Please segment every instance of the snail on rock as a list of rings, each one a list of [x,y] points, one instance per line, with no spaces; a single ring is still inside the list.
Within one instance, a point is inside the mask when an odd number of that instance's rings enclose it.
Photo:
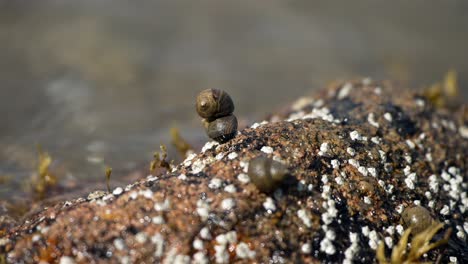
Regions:
[[[406,207],[402,213],[402,223],[405,228],[412,228],[411,233],[415,235],[423,231],[433,224],[434,220],[431,215],[429,211],[425,208],[421,206],[414,206],[410,207]]]
[[[288,168],[283,164],[270,158],[263,156],[259,156],[249,161],[248,171],[248,175],[250,179],[259,190],[266,193],[274,191],[282,182],[288,174]]]
[[[224,91],[216,89],[207,89],[199,93],[196,100],[196,111],[203,119],[202,121],[206,132],[209,137],[221,143],[223,143],[233,138],[237,131],[237,118],[232,114],[234,110],[234,104],[230,96]]]
[[[224,91],[216,89],[207,89],[199,93],[196,100],[196,109],[198,114],[203,118],[207,119],[208,121],[212,121],[217,118],[227,116],[232,114],[234,110],[234,104],[230,96]]]
[[[234,137],[236,132],[237,132],[237,119],[234,115],[230,115],[228,116],[222,117],[214,120],[214,121],[208,123],[208,127],[206,128],[206,132],[209,137],[219,142],[223,142],[228,140]]]

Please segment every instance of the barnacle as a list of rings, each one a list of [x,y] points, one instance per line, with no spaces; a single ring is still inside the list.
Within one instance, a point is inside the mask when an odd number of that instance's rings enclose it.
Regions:
[[[409,237],[411,233],[411,228],[409,228],[404,232],[397,245],[392,249],[391,258],[392,259],[388,260],[385,255],[385,247],[383,242],[380,243],[377,249],[376,256],[380,264],[400,264],[419,263],[419,259],[426,253],[435,248],[447,243],[451,232],[450,228],[445,234],[444,238],[433,243],[429,243],[434,236],[444,225],[443,223],[434,223],[423,231],[413,237],[411,241],[411,248],[409,252],[407,252],[407,246]]]

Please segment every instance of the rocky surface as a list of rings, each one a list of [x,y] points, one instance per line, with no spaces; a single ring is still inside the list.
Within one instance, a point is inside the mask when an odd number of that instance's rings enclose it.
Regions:
[[[151,175],[131,185],[114,189],[112,193],[92,193],[87,197],[61,203],[46,209],[13,228],[0,239],[0,251],[7,262],[16,263],[48,262],[53,263],[209,263],[241,262],[246,263],[375,262],[375,252],[379,242],[384,241],[388,255],[405,230],[400,221],[402,211],[409,206],[420,205],[428,209],[435,220],[445,223],[445,230],[452,229],[449,244],[425,254],[425,261],[467,262],[468,212],[468,179],[467,172],[468,142],[467,111],[463,109],[455,113],[436,110],[420,96],[400,91],[388,83],[375,83],[367,80],[333,84],[317,96],[301,98],[280,114],[272,115],[268,121],[254,124],[249,128],[239,131],[235,138],[224,144],[208,141],[199,154],[193,154],[171,171],[158,175]],[[249,161],[259,155],[266,155],[287,165],[291,174],[275,192],[260,193],[246,174]]]

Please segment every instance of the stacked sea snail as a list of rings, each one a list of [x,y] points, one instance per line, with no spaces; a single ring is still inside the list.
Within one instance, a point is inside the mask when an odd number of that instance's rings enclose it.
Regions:
[[[207,89],[199,93],[196,100],[196,111],[203,119],[203,123],[206,132],[209,137],[221,143],[223,143],[233,138],[237,131],[237,124],[238,126],[237,118],[233,114],[234,108],[234,104],[230,96],[224,91],[216,89]]]

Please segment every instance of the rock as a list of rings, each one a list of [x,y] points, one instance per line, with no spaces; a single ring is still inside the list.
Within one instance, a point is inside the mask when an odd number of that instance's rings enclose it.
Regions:
[[[431,251],[424,260],[433,262],[440,256],[445,263],[455,256],[459,262],[467,261],[468,203],[468,180],[467,173],[468,141],[463,134],[468,121],[458,114],[434,109],[427,101],[422,105],[420,96],[396,90],[388,84],[355,81],[335,85],[325,90],[316,98],[303,98],[284,112],[271,116],[270,121],[242,130],[229,142],[211,147],[179,164],[173,172],[149,177],[124,188],[118,194],[92,195],[91,199],[79,199],[58,204],[35,215],[9,230],[1,240],[0,251],[10,263],[55,262],[66,260],[70,263],[117,262],[133,263],[176,262],[253,262],[280,262],[295,263],[356,261],[354,262],[375,262],[375,253],[380,240],[388,246],[396,245],[403,231],[400,221],[402,209],[415,204],[427,208],[435,219],[453,230],[449,243],[445,247]],[[257,155],[265,155],[287,165],[292,176],[274,192],[269,194],[261,193],[246,177],[248,162]],[[218,178],[217,188],[210,188],[213,178]],[[366,188],[357,188],[365,183]]]

